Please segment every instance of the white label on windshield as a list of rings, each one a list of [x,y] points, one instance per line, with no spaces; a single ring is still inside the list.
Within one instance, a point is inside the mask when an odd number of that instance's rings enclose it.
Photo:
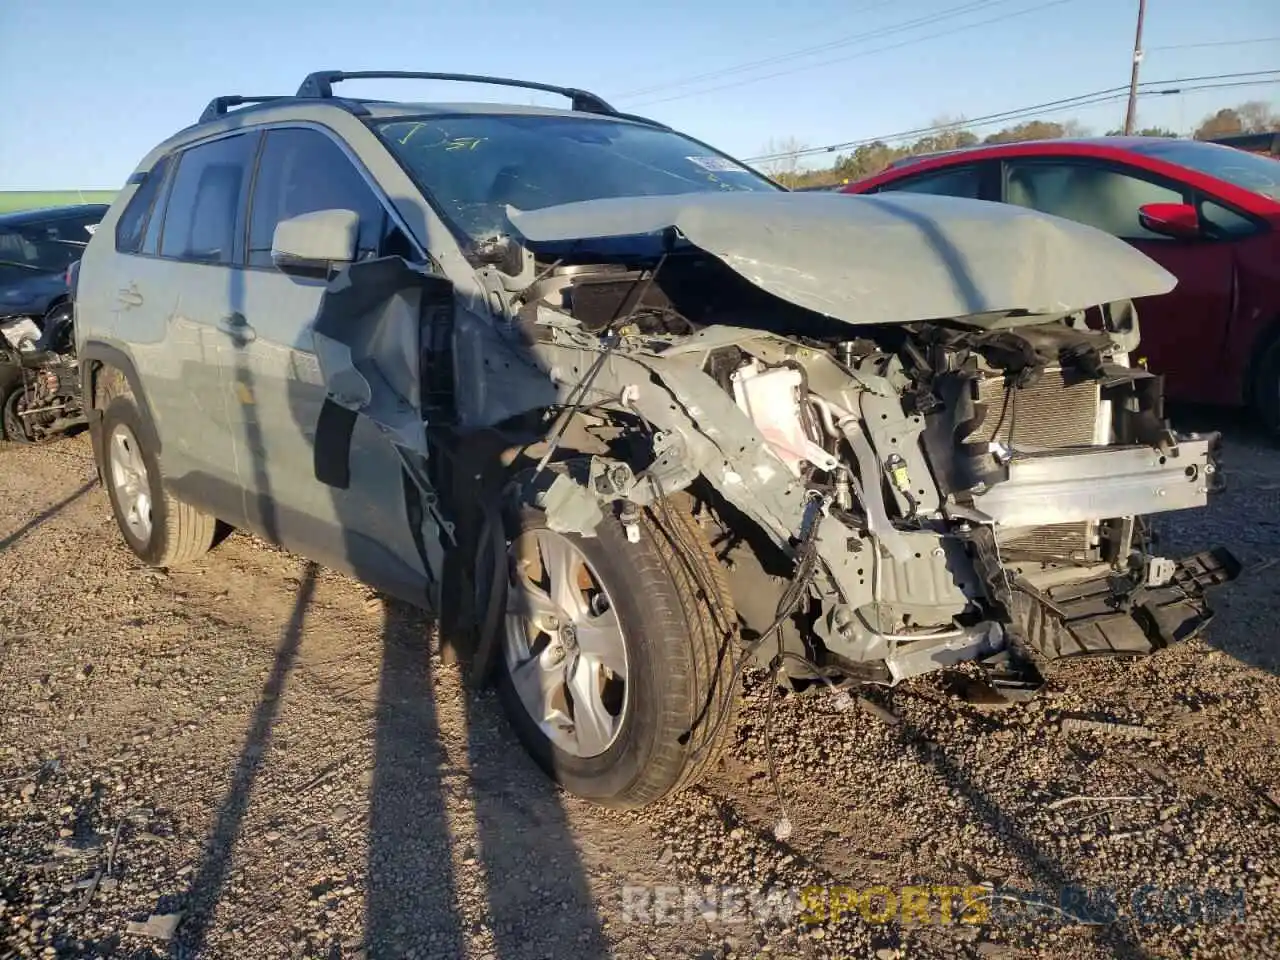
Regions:
[[[744,168],[738,164],[726,158],[715,156],[690,156],[686,159],[708,171],[723,172],[744,172]]]

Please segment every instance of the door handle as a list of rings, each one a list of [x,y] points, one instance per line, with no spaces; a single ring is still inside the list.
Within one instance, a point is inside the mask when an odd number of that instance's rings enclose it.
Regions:
[[[236,312],[220,319],[216,325],[218,329],[240,343],[252,342],[256,337],[256,332],[246,319],[243,314]]]
[[[131,308],[143,305],[144,300],[135,283],[131,283],[126,287],[119,288],[117,292],[117,302],[123,308]]]

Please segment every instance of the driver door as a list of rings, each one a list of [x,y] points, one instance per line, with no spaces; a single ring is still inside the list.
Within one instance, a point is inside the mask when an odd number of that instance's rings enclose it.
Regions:
[[[392,226],[385,206],[353,162],[330,136],[314,128],[280,127],[265,132],[250,203],[246,260],[232,310],[236,347],[222,370],[229,409],[233,411],[236,458],[251,526],[270,541],[320,561],[419,606],[428,605],[437,575],[411,521],[415,492],[393,443],[366,417],[357,417],[351,431],[344,486],[331,486],[317,478],[316,441],[328,395],[316,348],[315,327],[329,281],[324,270],[279,269],[271,259],[272,237],[279,221],[320,210],[347,209],[359,214],[358,260],[409,253],[403,234]]]

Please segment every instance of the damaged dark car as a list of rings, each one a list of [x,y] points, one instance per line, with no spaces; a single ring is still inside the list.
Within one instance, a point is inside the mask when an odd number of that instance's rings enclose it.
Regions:
[[[53,439],[84,423],[80,408],[79,387],[72,341],[73,309],[70,275],[108,206],[88,203],[0,214],[0,439],[22,443]]]
[[[938,196],[794,194],[708,146],[580,91],[479,78],[566,95],[572,109],[355,100],[334,95],[337,81],[390,76],[467,80],[446,74],[312,74],[292,98],[225,98],[143,160],[81,265],[77,334],[96,457],[124,538],[143,560],[161,567],[194,560],[214,543],[216,522],[247,529],[436,614],[443,648],[479,683],[494,682],[521,742],[567,790],[607,805],[639,807],[698,780],[730,733],[741,671],[754,664],[785,686],[843,691],[969,663],[1004,697],[1033,695],[1054,659],[1086,655],[1140,655],[1198,634],[1211,617],[1205,591],[1240,571],[1225,549],[1174,559],[1154,551],[1147,517],[1204,506],[1220,481],[1217,435],[1180,434],[1165,420],[1160,376],[1128,363],[1140,335],[1133,299],[1168,292],[1175,278],[1129,245],[1089,227],[1015,207]]]

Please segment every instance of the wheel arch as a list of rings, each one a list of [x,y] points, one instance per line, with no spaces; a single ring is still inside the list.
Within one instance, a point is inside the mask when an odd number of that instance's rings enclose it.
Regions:
[[[119,348],[97,341],[90,341],[81,347],[78,354],[84,411],[89,424],[91,440],[98,462],[102,463],[103,445],[101,422],[105,405],[99,406],[99,390],[104,374],[112,370],[117,371],[124,380],[138,407],[145,435],[143,439],[159,457],[162,446],[158,429],[138,372],[131,358]]]
[[[1261,364],[1270,349],[1280,342],[1280,312],[1267,322],[1256,337],[1249,353],[1249,358],[1243,375],[1243,393],[1242,398],[1245,406],[1251,409],[1255,406],[1257,381],[1262,369]]]
[[[71,299],[69,293],[62,293],[51,299],[44,312],[44,316],[46,319],[53,314],[56,309],[62,306],[71,304]]]

